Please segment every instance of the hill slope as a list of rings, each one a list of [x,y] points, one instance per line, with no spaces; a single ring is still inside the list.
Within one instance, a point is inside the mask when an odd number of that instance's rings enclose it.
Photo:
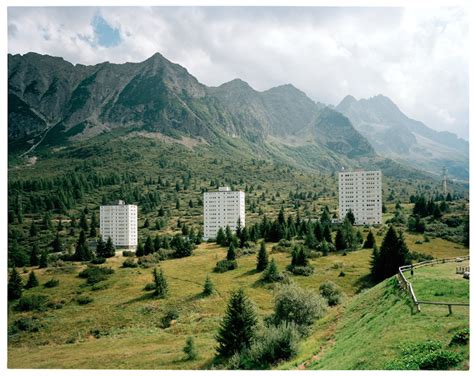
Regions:
[[[382,95],[378,95],[370,98],[357,100],[349,95],[343,99],[335,109],[348,117],[357,130],[365,136],[380,155],[400,161],[414,167],[426,170],[435,174],[440,174],[443,167],[447,167],[451,175],[459,179],[467,180],[469,175],[468,160],[468,142],[449,132],[437,132],[420,122],[407,117],[390,99]]]

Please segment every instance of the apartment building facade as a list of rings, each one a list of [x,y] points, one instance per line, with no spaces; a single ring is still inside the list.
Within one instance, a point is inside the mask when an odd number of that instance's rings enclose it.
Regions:
[[[136,205],[127,205],[124,201],[120,200],[114,205],[105,205],[100,207],[100,232],[105,242],[110,236],[115,246],[120,247],[134,249],[137,247],[138,240],[137,225],[137,212],[138,210]]]

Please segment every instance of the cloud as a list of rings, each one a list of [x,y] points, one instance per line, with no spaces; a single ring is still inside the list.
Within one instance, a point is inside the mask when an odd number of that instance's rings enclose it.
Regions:
[[[119,63],[144,60],[156,52],[185,67],[204,84],[216,86],[237,77],[246,81],[257,90],[264,90],[280,84],[291,83],[305,92],[316,101],[336,105],[347,93],[359,98],[369,97],[380,93],[389,96],[408,116],[424,122],[434,129],[452,131],[463,137],[468,138],[468,16],[462,8],[417,8],[241,7],[107,7],[9,8],[8,12],[9,53],[24,53],[31,51],[59,56],[74,63],[93,64],[106,61]]]

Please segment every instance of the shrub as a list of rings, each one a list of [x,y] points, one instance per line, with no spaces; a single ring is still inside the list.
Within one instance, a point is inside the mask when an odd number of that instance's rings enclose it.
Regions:
[[[122,266],[124,268],[134,268],[138,267],[138,265],[133,259],[129,259],[129,258],[125,260],[124,259]]]
[[[448,350],[441,349],[427,354],[420,360],[419,365],[420,370],[447,370],[454,366],[462,360],[461,354]]]
[[[137,262],[140,267],[145,268],[154,267],[159,263],[160,259],[160,258],[159,254],[153,253],[155,254],[151,254],[144,256],[139,257]]]
[[[173,307],[174,308],[169,309],[162,318],[161,321],[162,326],[163,328],[167,328],[170,327],[172,321],[178,319],[179,315],[178,311],[177,309]]]
[[[91,264],[99,265],[100,264],[104,264],[106,262],[106,258],[102,257],[96,257],[91,260]]]
[[[79,305],[85,305],[91,303],[93,300],[93,298],[89,296],[83,295],[85,296],[79,296],[76,300]]]
[[[297,266],[289,265],[287,268],[289,271],[295,275],[299,275],[308,276],[314,273],[314,266],[310,265],[304,266]]]
[[[151,282],[153,283],[147,283],[144,288],[145,291],[151,291],[155,290],[156,285],[154,284],[156,283]]]
[[[209,277],[210,276],[206,276],[206,279],[204,284],[203,293],[202,291],[203,296],[209,296],[213,294],[214,292],[214,286],[212,282]]]
[[[34,272],[35,271],[31,271],[29,275],[29,277],[26,285],[25,286],[26,290],[27,289],[33,288],[39,285],[39,282]]]
[[[34,317],[30,318],[21,318],[15,321],[14,322],[9,328],[9,334],[14,334],[20,332],[30,332],[28,333],[38,332],[42,326],[38,321],[38,319]]]
[[[44,284],[44,287],[48,288],[52,288],[58,286],[59,284],[59,280],[53,278],[49,280]]]
[[[216,263],[216,267],[214,268],[214,272],[221,273],[231,270],[233,270],[237,268],[237,261],[235,260],[221,260]]]
[[[87,268],[80,272],[78,276],[81,278],[86,278],[88,284],[94,284],[104,280],[108,279],[109,275],[114,273],[113,269],[109,267],[102,267],[88,266]]]
[[[275,261],[272,257],[272,259],[264,271],[261,278],[262,281],[271,283],[272,282],[277,282],[282,280],[283,276],[279,272]]]
[[[322,283],[319,288],[320,293],[323,298],[325,298],[329,306],[334,306],[340,304],[341,300],[341,295],[342,293],[340,288],[334,283],[330,281],[329,281]]]
[[[122,253],[123,256],[126,257],[133,257],[135,256],[135,252],[132,251],[124,250]]]
[[[323,298],[313,291],[304,289],[293,283],[278,286],[274,299],[274,313],[271,319],[277,326],[283,322],[293,322],[297,325],[302,327],[311,325],[315,319],[322,317],[325,313],[327,304]],[[304,328],[299,328],[303,331],[304,331]]]
[[[154,254],[158,255],[159,260],[166,260],[174,257],[175,253],[175,250],[173,249],[169,249],[161,248]]]
[[[346,274],[342,271],[341,271],[338,276],[339,277],[344,277]]]
[[[46,304],[48,300],[48,297],[44,295],[31,295],[29,296],[25,296],[20,298],[17,305],[16,306],[16,310],[21,311],[31,311],[35,310],[38,311],[42,311],[46,310]]]
[[[465,328],[455,333],[451,340],[449,344],[449,346],[460,345],[467,345],[469,342],[469,328]]]
[[[281,361],[287,360],[295,356],[298,351],[298,344],[300,336],[297,326],[293,323],[282,323],[276,327],[272,325],[264,328],[249,348],[244,350],[238,357],[232,357],[227,367],[234,369],[244,369],[248,370],[263,369],[268,369],[273,365]]]

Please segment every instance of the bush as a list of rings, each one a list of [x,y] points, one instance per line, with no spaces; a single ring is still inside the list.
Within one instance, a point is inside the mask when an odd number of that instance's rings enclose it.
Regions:
[[[162,316],[161,323],[163,328],[167,328],[170,327],[171,323],[173,320],[177,320],[179,316],[179,314],[176,308],[172,308],[168,310],[163,317]]]
[[[16,306],[16,310],[21,311],[31,311],[35,310],[38,311],[42,311],[46,310],[46,305],[48,301],[48,297],[44,295],[32,295],[28,296],[25,296],[20,298],[17,305]]]
[[[275,260],[272,258],[271,262],[268,265],[262,274],[261,280],[265,282],[270,282],[268,283],[282,281],[283,277],[281,273],[279,273]]]
[[[460,345],[467,345],[469,342],[469,328],[465,328],[455,333],[451,340],[449,344],[449,346]]]
[[[173,258],[175,254],[175,250],[173,249],[169,249],[161,248],[154,254],[157,254],[160,261],[161,260],[165,260]]]
[[[274,300],[274,313],[270,320],[275,324],[278,325],[284,322],[292,322],[301,327],[300,330],[304,331],[304,327],[312,324],[314,320],[322,317],[325,313],[327,305],[324,299],[322,298],[316,293],[310,290],[303,289],[293,282],[288,284],[281,285],[277,288]]]
[[[79,305],[85,305],[91,303],[93,300],[93,298],[89,296],[83,295],[85,296],[79,296],[76,300]]]
[[[156,286],[155,283],[147,283],[144,288],[145,291],[154,291]]]
[[[427,254],[419,252],[414,251],[410,252],[410,253],[409,257],[412,261],[415,260],[419,262],[424,261],[432,260],[434,259],[432,255]]]
[[[30,332],[28,333],[38,332],[42,326],[38,321],[38,319],[34,317],[30,318],[21,318],[15,321],[14,322],[9,328],[9,334],[14,334],[20,332]]]
[[[86,278],[88,284],[94,284],[104,280],[108,279],[109,275],[114,273],[113,269],[109,267],[102,267],[88,266],[87,268],[80,272],[78,276],[81,278]]]
[[[104,264],[106,262],[106,258],[102,257],[95,257],[95,258],[91,260],[91,264],[99,265],[100,264]]]
[[[289,265],[286,269],[295,275],[299,275],[308,276],[314,273],[314,266],[310,265],[304,266],[299,266]]]
[[[346,274],[342,271],[341,271],[338,276],[339,277],[344,277]]]
[[[183,351],[185,354],[185,360],[192,360],[196,359],[197,355],[197,354],[194,342],[193,337],[188,337],[186,341],[186,343],[183,349]]]
[[[297,326],[293,323],[284,323],[277,326],[272,325],[264,328],[262,332],[252,344],[250,348],[243,351],[239,356],[232,359],[228,365],[229,368],[236,369],[256,370],[257,369],[268,369],[273,365],[281,361],[287,360],[297,355],[300,336]]]
[[[159,254],[155,253],[139,257],[137,262],[140,267],[145,268],[154,267],[159,263],[160,259],[160,258]],[[126,259],[124,262],[127,261]]]
[[[237,261],[235,260],[221,260],[216,263],[216,267],[214,268],[214,272],[221,273],[231,270],[233,270],[237,268]]]
[[[126,257],[133,257],[135,256],[135,252],[132,251],[124,250],[122,253],[123,256]]]
[[[447,370],[454,366],[462,360],[461,354],[448,350],[441,349],[427,354],[420,360],[419,365],[420,370]]]
[[[53,278],[49,280],[43,285],[47,288],[51,288],[55,287],[59,285],[59,280]]]
[[[334,283],[330,281],[329,281],[322,283],[319,288],[320,293],[323,298],[325,298],[329,306],[334,306],[340,304],[341,300],[341,295],[342,293],[340,288]]]
[[[125,268],[134,268],[138,267],[138,264],[132,259],[127,259],[123,261],[122,267]]]

